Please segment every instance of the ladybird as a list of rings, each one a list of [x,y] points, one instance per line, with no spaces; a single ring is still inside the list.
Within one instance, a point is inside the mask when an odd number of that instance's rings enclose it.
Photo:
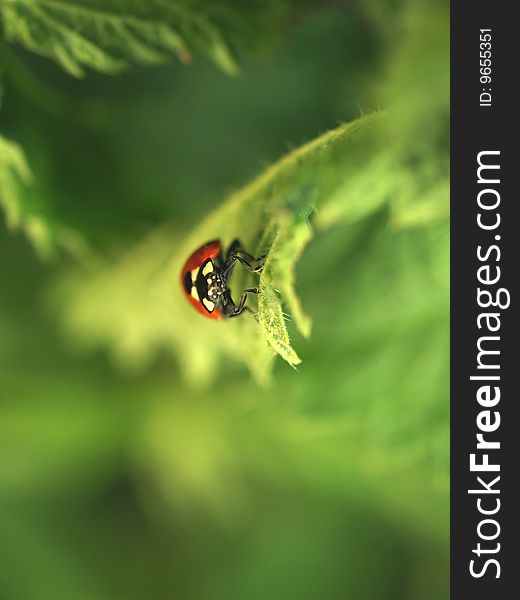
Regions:
[[[228,280],[237,261],[249,272],[260,273],[263,267],[264,257],[256,258],[242,249],[239,240],[234,240],[224,256],[221,241],[217,239],[209,242],[197,249],[186,261],[181,272],[181,287],[186,297],[195,309],[207,317],[218,320],[239,316],[245,310],[252,312],[245,304],[249,293],[258,293],[258,288],[248,288],[244,290],[237,305],[233,300],[228,285]]]

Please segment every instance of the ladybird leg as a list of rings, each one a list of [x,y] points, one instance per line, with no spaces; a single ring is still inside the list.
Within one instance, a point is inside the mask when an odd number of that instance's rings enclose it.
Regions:
[[[253,266],[243,259],[236,254],[234,254],[227,258],[222,268],[223,272],[223,276],[227,279],[230,275],[233,268],[237,261],[244,265],[246,269],[250,272],[255,272]]]
[[[221,307],[224,313],[224,316],[227,318],[233,315],[236,309],[236,306],[231,296],[229,289],[227,289],[225,293],[221,299]]]
[[[233,240],[233,241],[230,245],[227,252],[226,257],[226,261],[239,250],[241,246],[241,241],[237,238]]]
[[[258,273],[262,272],[263,268],[263,259],[253,259],[253,261],[262,261],[255,265],[250,262],[241,256],[239,254],[235,253],[228,258],[224,263],[223,268],[224,276],[228,277],[234,264],[237,261],[247,270],[252,273]]]
[[[234,302],[227,310],[225,315],[229,318],[236,317],[246,310],[254,315],[255,314],[250,307],[244,305],[246,301],[249,293],[253,293],[258,294],[258,288],[247,288],[242,294],[238,305],[234,305]],[[232,302],[231,298],[228,299]]]
[[[242,250],[237,250],[236,254],[238,258],[237,259],[244,265],[244,260],[251,264],[257,263],[252,269],[252,272],[258,273],[262,271],[266,256],[267,255],[263,255],[259,257],[255,257],[248,253]]]
[[[222,267],[222,275],[225,280],[231,275],[231,272],[236,263],[236,259],[234,256],[230,256],[232,257],[227,258]]]
[[[223,274],[224,278],[229,277],[236,260],[235,256],[241,245],[240,241],[237,237],[231,244],[228,249],[225,260],[222,265]]]
[[[235,250],[233,254],[240,255],[244,258],[252,262],[256,262],[260,260],[265,257],[257,258],[245,251],[239,248]]]
[[[252,257],[252,261],[248,260],[237,254],[234,256],[234,260],[238,261],[247,270],[252,273],[258,273],[262,272],[263,268],[263,261],[255,265],[251,263],[259,260]]]
[[[249,293],[258,294],[260,290],[256,287],[253,288],[248,288],[243,291],[239,304],[236,310],[236,316],[245,310],[255,315],[256,313],[249,307],[245,305]]]
[[[241,242],[237,237],[231,244],[227,252],[224,268],[226,268],[233,260],[233,262],[237,260],[246,268],[251,272],[261,272],[264,260],[265,260],[265,255],[258,258],[255,257],[241,248]],[[252,266],[254,263],[259,263],[255,266]]]

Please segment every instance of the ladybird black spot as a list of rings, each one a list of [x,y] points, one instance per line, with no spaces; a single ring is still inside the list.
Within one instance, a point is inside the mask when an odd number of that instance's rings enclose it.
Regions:
[[[184,280],[184,287],[187,294],[190,294],[192,286],[191,272],[188,271],[185,275]]]
[[[208,288],[206,280],[206,279],[200,271],[196,281],[196,286],[198,294],[200,299],[207,298]]]

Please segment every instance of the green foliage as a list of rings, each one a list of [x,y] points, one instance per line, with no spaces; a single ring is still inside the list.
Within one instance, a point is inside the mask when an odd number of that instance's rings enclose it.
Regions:
[[[22,46],[28,50],[53,60],[70,75],[83,77],[88,69],[115,75],[132,64],[152,64],[166,61],[169,55],[175,54],[182,63],[189,63],[195,50],[205,54],[227,74],[236,75],[239,69],[236,54],[237,50],[258,52],[275,31],[279,31],[290,18],[292,11],[290,2],[274,0],[250,0],[247,16],[242,13],[242,6],[231,0],[214,7],[201,2],[187,0],[0,0],[0,22],[5,40]],[[40,197],[35,203],[22,200],[24,193],[22,185],[28,183],[28,170],[21,148],[4,141],[2,148],[1,165],[4,189],[2,204],[9,213],[7,217],[12,227],[20,225],[21,212],[27,213],[23,228],[42,257],[53,253],[59,244],[78,254],[85,254],[84,245],[79,234],[68,227],[52,225],[51,210],[44,206]],[[39,210],[21,209],[22,205],[37,204]],[[22,63],[14,63],[14,69],[22,70]],[[38,95],[43,90],[39,84]],[[53,93],[43,89],[46,94]]]
[[[282,22],[288,19],[290,3],[268,0],[252,1],[248,7],[248,16],[242,14],[243,6],[229,0],[215,7],[203,2],[183,0],[1,0],[0,8],[6,40],[20,44],[29,50],[54,60],[66,71],[76,77],[84,76],[86,68],[110,74],[119,72],[130,63],[147,64],[162,62],[173,53],[183,63],[190,62],[194,51],[201,51],[229,74],[236,74],[239,68],[232,45],[241,49],[256,46],[255,39],[271,36],[268,32],[278,20]]]
[[[0,203],[5,213],[7,226],[11,231],[23,230],[41,259],[47,259],[54,255],[57,247],[63,248],[80,260],[85,260],[89,253],[86,242],[79,233],[53,219],[38,194],[38,189],[34,185],[34,179],[22,149],[18,144],[0,136]]]
[[[24,231],[42,257],[47,256],[52,248],[52,243],[49,223],[44,215],[39,211],[36,203],[30,197],[29,186],[32,180],[32,175],[23,152],[19,145],[0,136],[0,203],[5,213],[8,228],[12,230],[20,229]]]
[[[389,143],[389,153],[396,158],[396,178],[399,189],[392,206],[393,220],[397,227],[419,226],[446,219],[449,214],[449,68],[449,47],[446,43],[445,23],[448,4],[445,0],[434,2],[429,0],[408,3],[403,25],[406,34],[398,45],[389,68],[390,76],[382,87],[385,101],[394,106],[401,105],[401,109],[396,111],[393,119],[388,123],[387,136]],[[429,17],[428,26],[418,26],[426,10]]]
[[[65,71],[75,76],[83,76],[86,67],[106,73],[117,73],[130,62],[146,64],[163,61],[168,54],[176,54],[183,63],[191,59],[189,44],[198,45],[204,48],[220,67],[229,72],[236,72],[236,65],[219,31],[201,15],[181,3],[157,2],[85,2],[70,0],[3,0],[0,5],[5,34],[8,41],[17,42],[32,51],[55,60]]]
[[[21,197],[21,187],[24,183],[28,183],[32,177],[29,168],[22,150],[17,144],[0,136],[0,188],[1,192],[0,201],[2,202],[6,215],[8,226],[12,228],[19,226],[22,220],[23,209],[22,205],[23,201]]]
[[[362,598],[366,600],[437,600],[448,595],[449,463],[449,374],[448,73],[449,21],[445,0],[366,1],[319,9],[297,28],[291,19],[304,3],[266,0],[244,0],[105,0],[19,3],[0,0],[0,14],[31,4],[58,23],[74,23],[70,6],[86,10],[74,30],[119,66],[165,59],[179,50],[154,43],[128,16],[149,24],[162,11],[161,23],[177,33],[194,59],[188,69],[175,64],[132,70],[116,78],[92,74],[82,55],[66,49],[66,61],[86,75],[73,81],[52,64],[18,48],[21,37],[2,55],[6,89],[1,112],[0,199],[12,226],[22,230],[36,217],[46,233],[38,251],[73,244],[51,264],[38,262],[22,238],[0,229],[0,488],[3,510],[0,520],[0,596],[10,598],[128,600],[184,598],[226,600]],[[259,312],[217,324],[197,314],[183,298],[178,279],[182,263],[195,247],[215,236],[227,244],[238,235],[253,254],[268,255],[260,277],[236,268],[232,278],[233,295],[254,284],[262,291],[249,305]],[[234,63],[241,58],[241,74],[229,79],[196,54],[212,54],[208,22]],[[90,20],[91,12],[122,15],[117,28]],[[65,48],[69,41],[51,34],[47,49]],[[272,42],[289,23],[292,30],[283,47]],[[270,50],[271,60],[259,63],[244,58]],[[95,252],[77,253],[77,239],[87,240]],[[30,36],[46,36],[31,17]],[[191,17],[180,24],[181,5]],[[30,159],[31,177],[19,146]]]

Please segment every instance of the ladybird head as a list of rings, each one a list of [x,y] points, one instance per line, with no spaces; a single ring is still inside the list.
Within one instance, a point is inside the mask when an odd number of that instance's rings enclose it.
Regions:
[[[203,246],[193,253],[186,262],[181,273],[181,283],[184,293],[194,308],[207,317],[215,319],[222,319],[222,314],[219,308],[220,301],[226,290],[226,283],[221,271],[215,262],[220,253],[220,242],[216,240]]]
[[[213,264],[213,270],[208,273],[205,277],[205,281],[207,288],[206,296],[208,300],[216,304],[220,302],[227,289],[227,285],[222,273],[219,269],[215,269]]]

